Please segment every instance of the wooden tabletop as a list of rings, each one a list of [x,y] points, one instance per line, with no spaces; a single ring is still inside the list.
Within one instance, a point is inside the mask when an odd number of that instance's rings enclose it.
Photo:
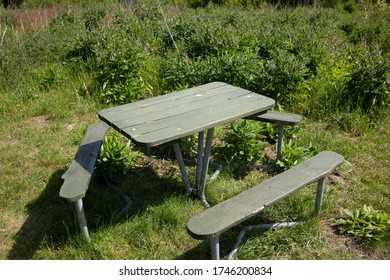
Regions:
[[[144,145],[147,147],[152,147],[179,139],[215,127],[229,123],[235,120],[250,116],[267,110],[273,107],[276,102],[272,99],[235,86],[220,82],[213,82],[207,84],[136,102],[105,109],[98,112],[99,118],[138,144]]]

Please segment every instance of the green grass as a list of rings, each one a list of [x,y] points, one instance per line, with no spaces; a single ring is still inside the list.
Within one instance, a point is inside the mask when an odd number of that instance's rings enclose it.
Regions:
[[[186,231],[186,221],[204,209],[200,202],[185,196],[179,170],[170,150],[162,149],[141,150],[145,155],[141,166],[130,169],[114,183],[131,198],[133,203],[124,215],[119,215],[126,202],[98,177],[94,176],[84,202],[91,239],[90,244],[80,237],[74,206],[62,200],[58,195],[62,182],[61,176],[69,166],[88,126],[97,120],[96,112],[110,105],[101,102],[95,76],[88,63],[78,59],[64,60],[67,51],[73,48],[73,40],[83,27],[79,27],[77,13],[69,12],[68,17],[63,17],[64,28],[38,31],[24,31],[0,22],[0,36],[4,34],[4,46],[9,47],[0,51],[0,66],[7,70],[8,77],[0,76],[0,230],[0,259],[209,259],[209,242],[196,240],[190,237]],[[304,121],[295,140],[302,147],[314,146],[319,150],[332,150],[343,155],[349,164],[345,164],[327,181],[323,207],[319,218],[290,229],[277,229],[252,233],[246,237],[236,256],[240,259],[388,259],[390,248],[388,242],[382,242],[374,246],[359,243],[351,237],[339,234],[334,226],[336,218],[341,216],[344,208],[357,209],[366,204],[390,214],[389,162],[390,154],[390,118],[385,109],[374,119],[368,114],[341,110],[334,113],[320,115],[333,106],[338,93],[329,79],[343,80],[341,76],[352,71],[341,53],[336,61],[330,61],[327,53],[320,70],[328,73],[295,86],[300,95],[291,102],[291,111],[304,112]],[[273,175],[264,171],[225,170],[207,186],[207,196],[210,203],[215,204],[244,190]],[[315,189],[313,185],[268,209],[248,222],[258,222],[276,220],[303,220],[310,216],[314,206]],[[161,62],[149,57],[143,73],[157,95],[170,89],[162,81],[158,68]],[[237,230],[232,229],[221,236],[221,253],[224,258],[234,241]],[[225,129],[217,128],[215,141],[219,152]],[[313,11],[312,17],[331,22],[328,11],[323,18],[320,12]],[[194,157],[187,156],[190,177],[194,175]],[[221,11],[216,8],[197,12],[217,15]],[[314,110],[320,99],[325,106],[318,112]],[[229,10],[221,9],[222,16],[236,20],[227,16]],[[303,97],[312,93],[313,100]],[[191,11],[183,10],[183,15],[189,15]],[[336,42],[340,37],[327,38]],[[25,51],[33,45],[34,51]],[[325,99],[327,90],[331,99]],[[144,9],[145,14],[154,11]],[[50,51],[42,49],[45,44]],[[153,41],[156,46],[162,42]],[[175,62],[167,56],[170,63]]]

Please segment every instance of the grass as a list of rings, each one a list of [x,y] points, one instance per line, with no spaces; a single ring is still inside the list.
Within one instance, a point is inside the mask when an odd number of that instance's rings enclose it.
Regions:
[[[96,112],[109,105],[100,103],[91,93],[93,77],[87,72],[68,70],[83,66],[63,64],[47,56],[40,57],[36,63],[26,54],[19,58],[24,63],[30,61],[34,70],[32,76],[21,71],[12,79],[20,78],[18,83],[0,78],[0,213],[0,259],[205,259],[209,259],[209,243],[193,239],[187,234],[185,226],[190,217],[204,209],[199,201],[186,197],[177,164],[165,149],[153,149],[145,152],[141,167],[129,169],[116,183],[134,202],[124,215],[119,215],[125,204],[120,196],[100,180],[99,176],[94,176],[84,203],[92,242],[85,242],[80,235],[73,205],[61,200],[58,195],[62,182],[61,175],[65,172],[74,156],[88,126],[97,120]],[[339,234],[334,226],[336,218],[340,216],[344,208],[357,209],[367,204],[390,214],[389,162],[390,154],[390,115],[384,114],[373,124],[362,115],[345,113],[334,118],[305,117],[296,141],[301,146],[307,147],[311,144],[319,150],[332,150],[343,155],[349,164],[345,164],[327,181],[323,207],[319,218],[290,229],[278,229],[248,234],[237,254],[237,259],[388,259],[390,252],[389,242],[383,242],[373,246],[356,242],[353,238]],[[225,170],[207,186],[207,196],[210,203],[215,204],[273,175],[263,171],[249,171]],[[315,186],[302,191],[268,209],[249,222],[296,219],[301,220],[309,217],[314,206]],[[0,35],[5,33],[7,39],[19,40],[18,46],[25,44],[22,38],[36,34],[24,29],[0,25]],[[232,229],[221,236],[221,255],[226,257],[227,251],[234,242],[236,229]],[[194,157],[188,157],[189,175],[194,175]],[[224,129],[219,127],[215,140],[219,145]],[[60,43],[53,42],[49,45],[56,49]]]
[[[51,118],[35,115],[30,108],[41,105],[39,100],[24,105],[10,118],[3,118],[1,122],[2,136],[0,155],[2,159],[1,172],[1,233],[2,239],[0,255],[3,259],[208,259],[208,242],[194,240],[186,234],[185,225],[189,218],[203,209],[199,202],[185,197],[177,166],[173,160],[151,156],[142,168],[131,170],[120,184],[121,189],[133,199],[134,203],[126,216],[117,217],[123,206],[122,199],[110,189],[94,180],[85,200],[85,205],[92,241],[89,245],[80,238],[73,206],[60,200],[57,193],[62,182],[60,177],[69,164],[87,125],[96,120],[94,114],[99,108],[91,99],[79,103],[75,97],[72,102],[82,111],[89,110],[83,114],[75,114],[65,118]],[[389,212],[388,166],[389,118],[380,123],[381,129],[354,137],[318,123],[306,124],[301,141],[314,143],[322,150],[331,149],[344,155],[351,165],[343,167],[335,180],[328,181],[322,213],[319,219],[291,229],[273,230],[249,236],[240,248],[237,259],[387,259],[389,250],[388,243],[379,248],[367,248],[346,237],[338,235],[332,227],[333,219],[339,215],[343,208],[356,208],[364,204],[374,205],[378,208]],[[207,187],[211,203],[216,203],[262,180],[269,175],[258,171],[241,174],[239,180],[234,173],[224,172]],[[303,191],[267,211],[256,219],[301,219],[308,216],[313,206],[314,188]],[[223,255],[234,239],[233,230],[222,236]],[[52,96],[60,96],[57,91]]]

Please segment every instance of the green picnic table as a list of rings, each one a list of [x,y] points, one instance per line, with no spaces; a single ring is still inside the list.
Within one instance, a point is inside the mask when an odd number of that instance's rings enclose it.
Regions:
[[[274,106],[275,101],[265,96],[231,85],[221,82],[213,82],[207,84],[140,101],[104,109],[98,112],[99,118],[135,143],[149,148],[163,144],[172,143],[186,190],[188,194],[195,193],[207,207],[208,205],[205,195],[205,187],[213,136],[215,127],[227,124],[235,120],[253,116],[266,111]],[[198,133],[198,142],[196,176],[195,186],[191,187],[187,174],[179,144],[179,139]],[[208,132],[205,140],[205,131]]]

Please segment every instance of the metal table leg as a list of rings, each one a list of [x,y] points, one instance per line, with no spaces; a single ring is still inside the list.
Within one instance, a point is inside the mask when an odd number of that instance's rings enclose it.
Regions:
[[[180,146],[178,142],[173,143],[174,152],[177,160],[184,184],[185,184],[187,194],[191,194],[193,191],[199,197],[202,202],[206,207],[210,207],[205,197],[205,188],[210,157],[211,153],[212,141],[214,133],[214,128],[212,128],[207,130],[206,142],[204,146],[204,132],[200,132],[198,136],[197,160],[196,173],[196,177],[195,188],[191,190],[190,182],[187,174],[186,169],[180,148]]]
[[[199,194],[198,194],[200,199],[206,207],[210,207],[205,197],[205,190],[207,175],[210,157],[211,153],[212,141],[214,133],[214,128],[210,128],[207,132],[206,142],[202,159],[201,173],[199,189]]]
[[[195,185],[198,189],[199,188],[201,180],[201,176],[203,159],[203,154],[204,136],[204,131],[198,133],[198,140],[197,153],[196,172],[196,181]]]
[[[183,181],[186,189],[186,193],[188,196],[191,192],[191,188],[189,179],[187,174],[186,169],[182,155],[180,147],[178,142],[174,142],[176,143],[173,143],[174,152],[175,152],[176,159],[178,163],[182,178]]]

